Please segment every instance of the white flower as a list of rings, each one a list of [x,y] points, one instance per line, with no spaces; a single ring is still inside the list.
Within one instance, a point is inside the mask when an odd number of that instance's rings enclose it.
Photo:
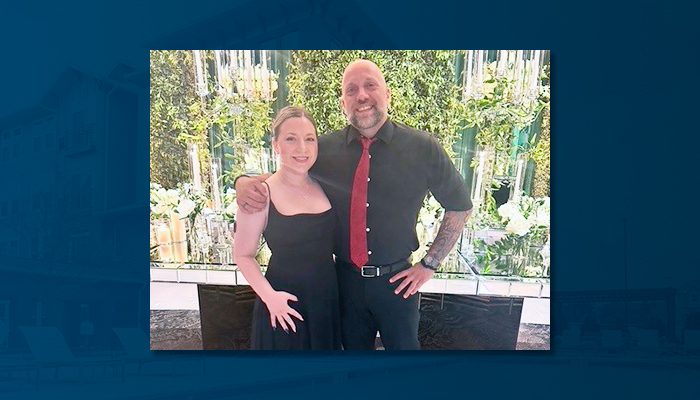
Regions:
[[[430,208],[437,209],[442,207],[440,203],[432,196],[429,196],[428,203],[428,205]]]
[[[167,190],[161,187],[160,187],[155,190],[151,190],[151,200],[155,203],[162,203],[162,197],[165,196],[166,191]]]
[[[196,208],[196,204],[195,202],[187,198],[182,200],[176,208],[175,211],[179,218],[185,218],[189,216],[192,211]]]
[[[161,203],[157,203],[155,204],[151,204],[151,212],[154,214],[158,214],[163,215],[168,214],[171,208],[168,206],[166,206]]]
[[[526,235],[529,231],[531,227],[531,223],[522,216],[519,211],[516,210],[514,214],[512,215],[510,220],[505,228],[506,232],[513,233],[522,236]]]
[[[227,205],[225,209],[225,214],[231,215],[235,215],[237,210],[236,202],[234,201],[233,201]]]
[[[540,206],[528,217],[528,221],[529,221],[531,225],[538,226],[542,226],[549,227],[550,223],[550,217],[549,212],[544,206]]]
[[[179,194],[177,190],[173,189],[168,189],[160,188],[156,193],[156,202],[161,204],[164,206],[168,206],[175,207],[179,202]]]
[[[432,210],[426,207],[424,207],[420,210],[418,218],[419,223],[426,227],[426,228],[431,225],[434,224],[435,220],[434,210]]]
[[[543,203],[543,207],[544,205],[548,210],[550,207],[550,197],[542,197],[541,199]]]
[[[500,206],[497,211],[504,221],[512,218],[516,214],[520,214],[520,213],[516,204],[510,201]]]
[[[177,190],[171,189],[170,190],[162,188],[160,188],[150,194],[154,203],[151,208],[155,214],[167,214],[174,210],[174,209],[179,202],[179,195]]]
[[[533,219],[532,220],[534,225],[550,227],[550,197],[545,197],[541,199],[541,203],[536,209],[532,215]]]

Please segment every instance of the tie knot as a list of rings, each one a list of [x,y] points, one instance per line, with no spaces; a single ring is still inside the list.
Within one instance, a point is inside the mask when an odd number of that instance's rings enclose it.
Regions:
[[[363,147],[363,149],[368,149],[375,140],[374,138],[370,139],[363,136],[361,136],[361,141],[360,141]]]

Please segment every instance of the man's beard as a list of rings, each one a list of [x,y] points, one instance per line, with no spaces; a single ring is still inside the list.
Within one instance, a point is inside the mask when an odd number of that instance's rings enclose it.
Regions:
[[[356,113],[351,114],[349,121],[351,125],[358,129],[368,129],[374,127],[381,122],[383,115],[380,110],[375,108],[373,114],[370,116],[361,120],[357,117]]]

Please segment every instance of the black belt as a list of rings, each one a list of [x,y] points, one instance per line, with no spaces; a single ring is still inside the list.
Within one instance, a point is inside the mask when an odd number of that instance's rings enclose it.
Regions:
[[[339,261],[340,264],[343,264],[351,268],[355,271],[360,273],[363,277],[368,278],[377,277],[389,274],[393,272],[397,272],[405,269],[411,265],[407,259],[404,259],[393,263],[382,265],[365,265],[360,268],[355,265],[354,264],[342,261]]]

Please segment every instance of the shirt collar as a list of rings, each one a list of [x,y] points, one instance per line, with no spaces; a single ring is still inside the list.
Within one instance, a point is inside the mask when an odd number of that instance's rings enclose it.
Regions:
[[[391,142],[394,134],[394,125],[388,118],[374,137],[380,140],[387,144]],[[361,135],[357,129],[351,125],[348,125],[346,132],[346,144],[350,144],[353,140],[359,140]]]

